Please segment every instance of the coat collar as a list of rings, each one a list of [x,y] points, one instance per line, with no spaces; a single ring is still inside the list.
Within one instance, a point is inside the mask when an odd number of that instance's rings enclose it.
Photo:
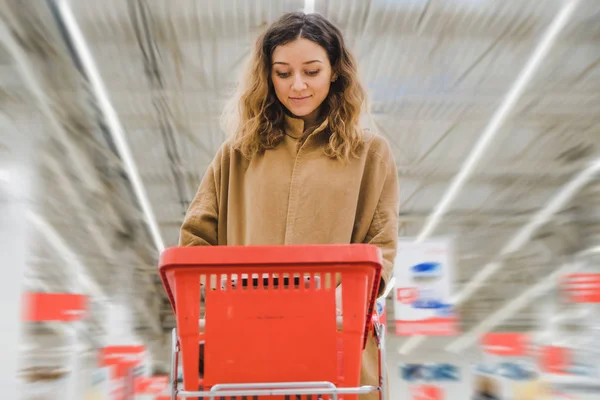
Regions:
[[[304,132],[304,121],[299,118],[293,117],[285,113],[285,130],[288,135],[294,138],[299,139]]]
[[[285,130],[288,135],[298,139],[302,137],[305,131],[305,126],[304,121],[300,118],[295,117],[285,114]],[[328,118],[322,121],[320,125],[312,132],[310,136],[311,136],[322,131],[326,128],[328,123]]]

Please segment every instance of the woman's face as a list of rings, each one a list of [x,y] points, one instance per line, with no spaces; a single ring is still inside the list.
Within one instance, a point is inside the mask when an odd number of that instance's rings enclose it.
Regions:
[[[277,97],[282,104],[293,114],[304,119],[305,123],[311,124],[315,122],[318,115],[318,109],[329,93],[332,77],[332,69],[325,49],[319,45],[307,39],[301,38],[287,44],[275,48],[272,58],[272,70],[271,77]]]

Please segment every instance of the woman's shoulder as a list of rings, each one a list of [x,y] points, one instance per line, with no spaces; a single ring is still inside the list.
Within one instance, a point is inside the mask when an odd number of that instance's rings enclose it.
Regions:
[[[226,163],[228,164],[231,160],[235,160],[239,158],[243,158],[240,150],[236,147],[234,138],[228,137],[222,143],[218,149],[216,153],[213,161],[221,164]]]
[[[368,157],[374,157],[383,160],[387,161],[393,158],[392,150],[388,140],[382,135],[378,133],[367,128],[364,128],[362,132],[364,148]]]
[[[235,164],[242,161],[241,153],[235,149],[234,143],[231,138],[226,138],[221,144],[214,155],[213,159],[209,167],[214,171],[219,172],[230,170],[232,163]]]

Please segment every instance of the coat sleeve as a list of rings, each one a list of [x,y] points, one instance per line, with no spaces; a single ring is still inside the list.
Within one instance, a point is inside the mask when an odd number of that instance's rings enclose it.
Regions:
[[[220,180],[221,170],[221,164],[223,157],[223,147],[217,154],[215,158],[208,168],[202,180],[195,196],[188,209],[182,226],[180,231],[179,246],[191,246],[218,245],[219,197]]]
[[[389,153],[387,157],[386,164],[385,178],[377,204],[373,218],[368,230],[366,238],[366,243],[374,245],[381,249],[383,258],[382,282],[380,284],[379,295],[383,294],[384,290],[392,275],[397,248],[398,236],[399,206],[399,189],[397,167],[391,151],[388,146]]]

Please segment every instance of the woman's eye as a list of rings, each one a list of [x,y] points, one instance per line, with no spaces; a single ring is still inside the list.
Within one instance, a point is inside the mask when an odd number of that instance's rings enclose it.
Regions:
[[[321,70],[316,70],[314,71],[306,71],[306,74],[309,76],[316,76],[320,71]]]
[[[276,72],[277,76],[281,78],[286,78],[290,76],[290,73],[286,72]]]

